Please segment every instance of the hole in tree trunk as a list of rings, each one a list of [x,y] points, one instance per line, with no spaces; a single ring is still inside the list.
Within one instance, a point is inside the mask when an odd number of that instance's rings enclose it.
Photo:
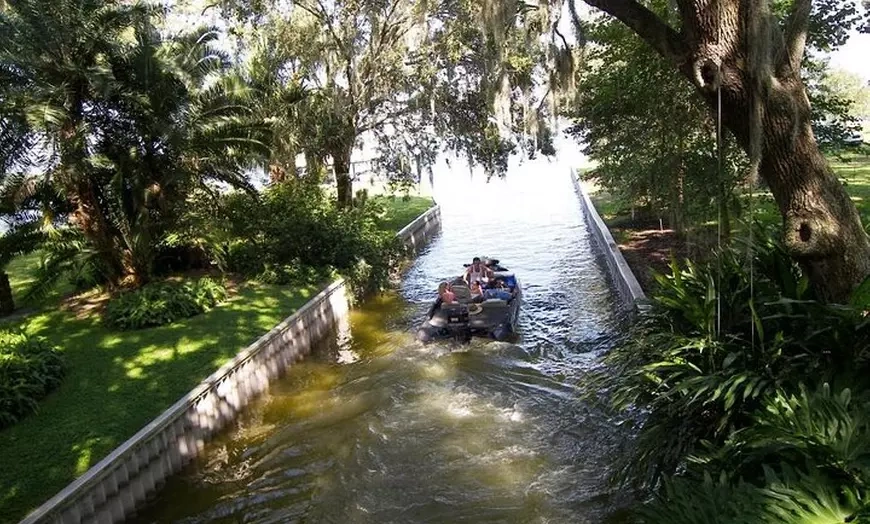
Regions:
[[[799,237],[802,242],[809,242],[811,235],[811,230],[810,226],[806,223],[801,223],[799,230]]]
[[[717,78],[717,65],[713,61],[708,59],[701,67],[700,71],[701,77],[704,82],[706,86],[715,86]]]

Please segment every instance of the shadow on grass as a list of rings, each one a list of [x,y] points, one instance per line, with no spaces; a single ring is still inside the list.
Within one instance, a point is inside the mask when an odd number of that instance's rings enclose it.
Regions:
[[[251,284],[244,286],[233,300],[205,314],[169,325],[140,331],[118,332],[107,329],[97,317],[79,319],[69,312],[54,310],[29,317],[20,324],[26,331],[44,337],[63,350],[68,366],[67,376],[61,386],[41,403],[39,412],[0,432],[0,518],[3,523],[17,521],[84,472],[185,394],[216,369],[301,306],[317,293],[320,286],[284,287]]]

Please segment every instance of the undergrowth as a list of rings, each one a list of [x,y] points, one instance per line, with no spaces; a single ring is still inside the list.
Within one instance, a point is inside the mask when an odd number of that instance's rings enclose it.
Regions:
[[[127,330],[158,326],[171,323],[177,320],[194,316],[207,311],[227,299],[227,290],[223,284],[206,277],[195,281],[173,282],[159,282],[146,285],[139,289],[123,293],[109,302],[106,309],[105,320],[109,325],[118,329]]]
[[[2,330],[0,334],[0,429],[18,422],[23,417],[38,410],[38,401],[60,384],[65,371],[63,358],[57,349],[40,338],[31,336],[21,332]]]

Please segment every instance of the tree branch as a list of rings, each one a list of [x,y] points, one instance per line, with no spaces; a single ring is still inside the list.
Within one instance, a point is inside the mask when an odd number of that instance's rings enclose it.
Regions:
[[[338,36],[328,12],[320,0],[318,0],[318,10],[312,7],[307,5],[303,2],[297,2],[296,5],[327,25],[327,28],[335,44],[343,54],[345,50],[344,42]]]
[[[632,30],[661,55],[682,70],[687,66],[690,59],[690,50],[679,34],[654,13],[639,3],[633,0],[583,0],[588,4],[604,11],[618,19]]]
[[[795,0],[790,14],[785,27],[785,65],[787,65],[794,71],[799,71],[803,56],[807,39],[809,20],[812,8],[811,4],[811,0]]]

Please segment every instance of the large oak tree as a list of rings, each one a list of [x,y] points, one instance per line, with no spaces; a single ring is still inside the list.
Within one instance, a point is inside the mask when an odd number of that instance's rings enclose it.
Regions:
[[[721,91],[722,122],[756,163],[758,171],[771,190],[782,216],[785,243],[793,256],[809,274],[813,286],[820,297],[830,301],[844,301],[853,289],[870,274],[870,242],[854,205],[820,150],[812,131],[810,105],[800,72],[808,36],[812,7],[811,0],[794,0],[785,18],[780,21],[770,11],[768,0],[677,0],[678,24],[672,25],[635,0],[583,0],[588,4],[609,13],[630,28],[663,57],[700,92],[713,109],[717,109]]]

